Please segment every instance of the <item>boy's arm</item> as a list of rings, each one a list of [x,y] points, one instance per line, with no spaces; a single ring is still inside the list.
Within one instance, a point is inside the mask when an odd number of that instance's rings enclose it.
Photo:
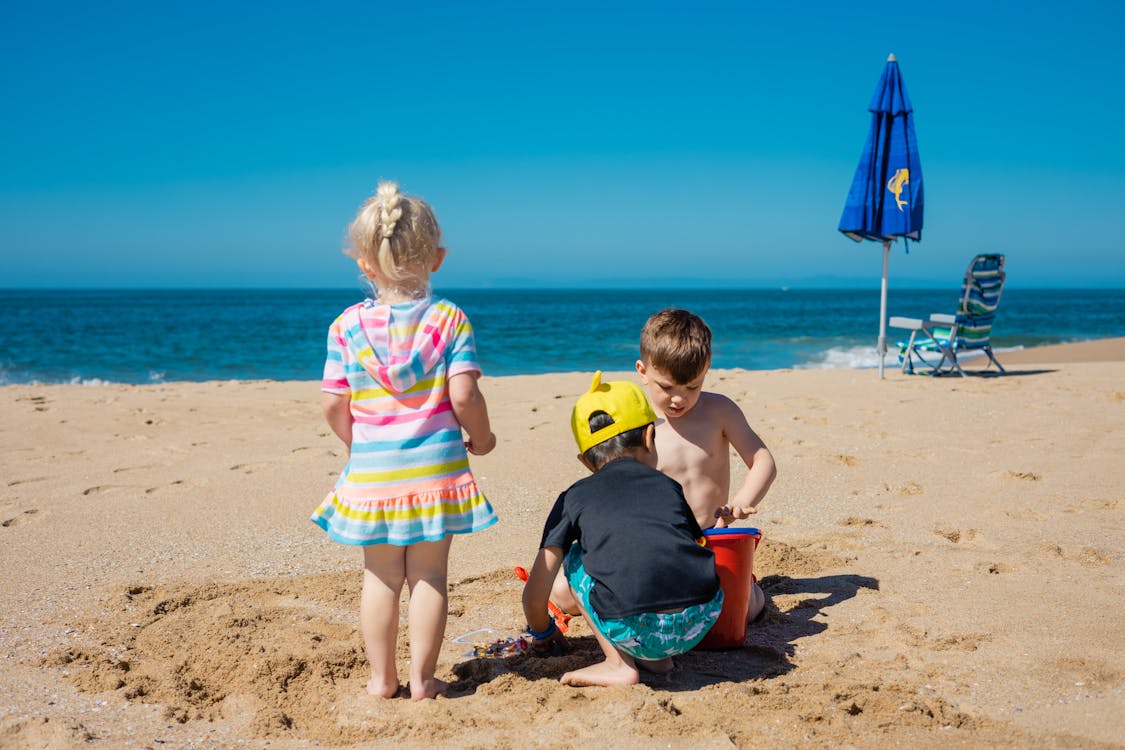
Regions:
[[[757,512],[757,507],[768,491],[776,476],[776,467],[772,454],[748,423],[742,411],[734,401],[724,399],[722,424],[726,438],[747,466],[747,474],[741,486],[727,505],[720,509],[721,517],[728,520],[741,520]]]
[[[476,455],[485,455],[496,446],[496,437],[491,431],[486,402],[477,384],[477,372],[464,372],[453,376],[449,382],[449,394],[453,412],[459,423],[468,435],[466,446],[469,451]]]
[[[344,443],[349,450],[351,446],[353,418],[350,411],[350,393],[338,393],[322,392],[322,409],[326,421],[332,430]]]
[[[563,552],[561,548],[548,546],[540,549],[536,557],[523,592],[523,605],[528,629],[533,632],[545,632],[551,630],[555,622],[548,610],[548,602],[552,587],[563,561]],[[534,639],[536,651],[550,653],[552,644],[556,642],[565,643],[565,638],[560,631],[555,630],[548,636]]]

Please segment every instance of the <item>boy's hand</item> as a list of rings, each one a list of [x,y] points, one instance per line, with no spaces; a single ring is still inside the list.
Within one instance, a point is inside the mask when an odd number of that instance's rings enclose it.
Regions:
[[[752,515],[757,513],[757,506],[744,507],[733,505],[725,505],[716,510],[715,517],[717,520],[716,527],[722,528],[737,520],[743,520]]]

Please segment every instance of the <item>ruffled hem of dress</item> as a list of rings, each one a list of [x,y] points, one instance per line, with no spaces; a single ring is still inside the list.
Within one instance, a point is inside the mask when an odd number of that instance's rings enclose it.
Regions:
[[[363,546],[374,544],[389,544],[404,546],[425,541],[438,541],[449,535],[471,533],[489,528],[498,521],[495,511],[474,482],[456,487],[399,497],[370,500],[342,497],[338,488],[331,491],[309,519],[326,531],[333,540],[343,544]]]

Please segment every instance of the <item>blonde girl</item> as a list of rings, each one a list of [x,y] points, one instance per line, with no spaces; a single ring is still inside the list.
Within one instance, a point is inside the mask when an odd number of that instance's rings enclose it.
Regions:
[[[311,517],[335,541],[364,548],[364,571],[360,607],[361,630],[370,668],[367,693],[392,698],[400,688],[395,656],[399,619],[399,600],[404,582],[409,588],[408,625],[410,649],[409,692],[413,699],[433,698],[447,686],[434,675],[446,624],[448,556],[453,535],[475,532],[495,524],[498,518],[477,485],[469,467],[467,452],[483,456],[495,447],[486,405],[477,383],[481,373],[469,319],[453,302],[432,298],[428,277],[440,267],[447,251],[440,245],[440,230],[431,208],[423,200],[403,195],[394,182],[380,182],[376,194],[365,202],[350,227],[350,254],[376,291],[375,297],[345,309],[330,326],[322,387],[324,414],[329,426],[349,449],[349,459],[337,483]]]

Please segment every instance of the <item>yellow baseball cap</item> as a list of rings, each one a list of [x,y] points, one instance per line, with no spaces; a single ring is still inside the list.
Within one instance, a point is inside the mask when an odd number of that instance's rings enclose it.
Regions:
[[[589,391],[578,398],[571,415],[571,426],[577,445],[582,453],[607,440],[623,433],[655,422],[657,418],[643,390],[635,384],[627,381],[613,381],[605,383],[601,381],[602,374],[599,370],[594,374]],[[597,411],[605,412],[613,419],[612,423],[592,433],[589,426],[590,416]]]

